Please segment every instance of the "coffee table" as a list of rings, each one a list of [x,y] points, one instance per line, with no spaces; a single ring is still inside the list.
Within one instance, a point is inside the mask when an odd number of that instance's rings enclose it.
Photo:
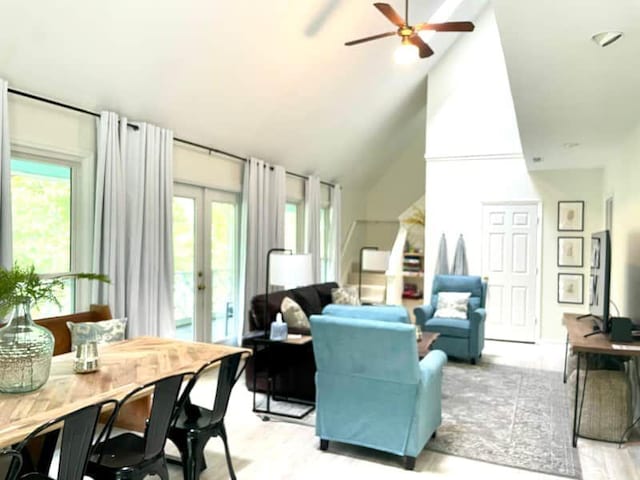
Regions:
[[[424,358],[430,351],[433,344],[439,336],[439,333],[426,332],[422,331],[422,338],[418,342],[418,353],[419,359]]]

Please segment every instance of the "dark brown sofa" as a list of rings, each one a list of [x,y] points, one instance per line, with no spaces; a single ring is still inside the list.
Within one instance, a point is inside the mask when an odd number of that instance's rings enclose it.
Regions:
[[[281,345],[275,344],[270,347],[271,366],[274,377],[273,389],[276,396],[315,401],[315,374],[316,370],[312,342],[299,346]],[[289,297],[298,303],[308,316],[321,313],[323,308],[332,302],[331,290],[338,287],[338,283],[330,282],[281,291],[271,292],[268,296],[268,306],[266,295],[257,295],[252,299],[249,313],[251,332],[245,335],[243,347],[252,348],[251,337],[263,335],[280,310],[280,306],[284,297]],[[266,352],[257,352],[255,356],[248,358],[245,378],[248,389],[253,391],[253,381],[256,368],[261,374],[257,376],[256,390],[264,392],[266,388],[266,379],[264,373],[266,369]],[[309,335],[310,331],[301,331],[290,329],[288,333],[297,333]]]

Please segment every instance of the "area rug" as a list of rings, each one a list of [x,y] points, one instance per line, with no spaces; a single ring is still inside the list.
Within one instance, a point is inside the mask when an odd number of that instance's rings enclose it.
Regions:
[[[444,369],[442,400],[443,420],[436,437],[428,443],[427,449],[447,454],[503,465],[573,478],[582,478],[577,450],[572,447],[571,434],[572,426],[570,422],[572,406],[560,373],[498,365],[484,362],[475,366],[449,362]]]

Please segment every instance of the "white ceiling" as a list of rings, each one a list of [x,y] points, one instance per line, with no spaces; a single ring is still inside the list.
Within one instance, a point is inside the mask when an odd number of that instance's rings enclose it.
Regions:
[[[532,168],[594,167],[603,165],[615,152],[616,146],[622,144],[632,128],[640,122],[640,2],[636,0],[493,0],[509,74],[523,147],[528,164]],[[606,48],[599,47],[591,39],[592,34],[605,30],[622,30],[625,35],[622,40]],[[543,157],[541,163],[532,164],[531,159],[536,156]],[[578,146],[568,147],[575,142]]]
[[[324,179],[359,185],[371,180],[393,157],[395,151],[403,147],[405,118],[411,118],[417,109],[424,108],[426,73],[457,36],[453,34],[439,34],[431,43],[437,55],[407,67],[395,66],[392,56],[398,40],[392,37],[356,47],[343,47],[345,41],[395,29],[372,5],[372,1],[322,0],[291,1],[277,0],[106,0],[60,0],[35,4],[21,0],[4,0],[0,17],[0,74],[15,87],[95,110],[110,109],[136,120],[144,120],[174,129],[176,136],[244,155],[254,155],[301,173],[317,173]],[[412,1],[411,20],[425,22],[443,1]],[[474,18],[484,1],[465,2],[452,19]],[[403,0],[389,0],[399,12],[403,10]],[[424,135],[424,127],[413,134]]]

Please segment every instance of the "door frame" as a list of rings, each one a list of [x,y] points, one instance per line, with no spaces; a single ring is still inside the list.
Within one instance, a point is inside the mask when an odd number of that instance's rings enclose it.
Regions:
[[[542,320],[541,316],[542,308],[542,270],[543,264],[542,260],[543,250],[542,246],[543,230],[543,201],[535,199],[528,200],[524,200],[483,201],[482,200],[480,210],[480,218],[483,218],[483,214],[485,206],[521,206],[525,205],[537,207],[537,225],[536,234],[537,240],[536,257],[536,279],[535,284],[536,288],[534,305],[535,307],[535,323],[533,343],[539,343],[542,333]],[[484,221],[481,221],[481,237],[482,241],[481,250],[481,265],[484,265],[484,250],[485,232]],[[509,342],[518,343],[514,341]]]

